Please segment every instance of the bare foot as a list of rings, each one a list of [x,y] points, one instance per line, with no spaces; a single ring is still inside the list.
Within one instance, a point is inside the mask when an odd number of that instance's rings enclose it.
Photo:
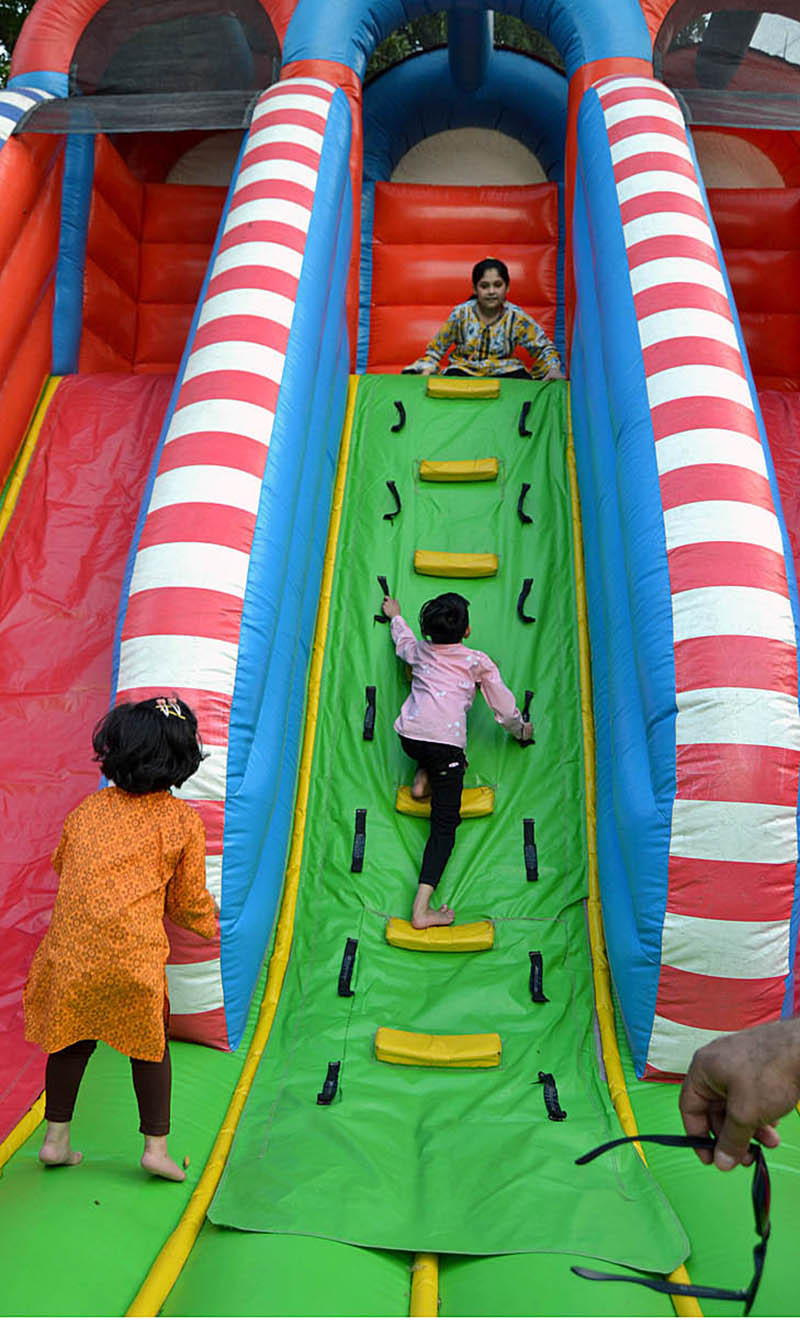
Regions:
[[[38,1158],[47,1167],[79,1164],[83,1158],[83,1153],[70,1149],[70,1123],[56,1123],[48,1121],[45,1139],[40,1149]]]
[[[146,1136],[144,1150],[140,1163],[147,1172],[157,1176],[177,1182],[185,1181],[185,1170],[173,1160],[168,1151],[166,1137],[154,1137]]]
[[[422,800],[429,798],[431,793],[429,777],[426,769],[422,768],[418,768],[415,775],[411,789],[411,795],[413,799]]]
[[[434,910],[429,907],[415,909],[412,915],[412,926],[417,929],[422,929],[439,925],[451,925],[454,921],[454,911],[444,904],[439,910]]]

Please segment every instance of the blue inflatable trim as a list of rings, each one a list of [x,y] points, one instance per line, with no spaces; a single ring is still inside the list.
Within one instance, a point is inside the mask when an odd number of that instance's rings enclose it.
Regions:
[[[52,372],[56,375],[77,373],[83,322],[83,288],[90,205],[94,176],[95,140],[93,135],[69,135],[66,144],[62,185],[62,200],[59,248],[55,280],[55,295],[52,328]]]
[[[67,74],[50,71],[32,71],[20,75],[16,75],[9,79],[6,86],[10,90],[32,93],[34,89],[39,89],[61,99],[69,95],[69,79]]]

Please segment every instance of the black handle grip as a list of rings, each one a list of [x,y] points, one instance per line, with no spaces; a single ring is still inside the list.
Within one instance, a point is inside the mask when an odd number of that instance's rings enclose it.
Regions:
[[[389,596],[390,593],[387,578],[382,575],[378,575],[377,578],[379,584],[385,596]],[[390,620],[383,612],[374,614],[374,621],[380,623],[385,623]]]
[[[532,432],[526,428],[526,424],[528,413],[531,407],[532,402],[530,400],[523,403],[518,423],[518,428],[519,436],[524,438],[532,436]]]
[[[521,490],[517,505],[517,512],[520,519],[523,524],[532,523],[532,517],[525,512],[523,508],[525,498],[531,487],[530,483],[524,482],[521,487]]]
[[[402,430],[406,422],[406,413],[404,405],[401,401],[397,400],[394,403],[395,408],[398,412],[398,419],[396,423],[392,425],[390,431],[393,433],[397,433]],[[403,370],[404,372],[413,371],[415,370]]]
[[[539,877],[538,868],[538,857],[535,840],[535,822],[533,818],[523,820],[524,832],[524,859],[526,870],[526,878],[528,882],[537,882]]]
[[[389,480],[386,485],[395,501],[396,507],[394,511],[388,512],[383,515],[383,520],[393,521],[402,509],[402,505],[395,481]]]
[[[531,722],[530,713],[530,706],[533,699],[534,691],[526,689],[523,705],[521,708],[521,716],[524,722]],[[535,737],[532,735],[529,739],[519,740],[519,745],[524,748],[529,746],[535,744]]]
[[[342,997],[353,997],[354,993],[351,985],[358,940],[349,937],[346,942],[338,980],[338,995]]]
[[[552,1074],[539,1071],[538,1080],[543,1086],[544,1092],[544,1099],[548,1114],[548,1118],[552,1121],[562,1121],[567,1118],[567,1113],[560,1107],[555,1079]]]
[[[537,1003],[545,1003],[549,1001],[543,992],[543,956],[541,951],[529,951],[530,967],[529,986],[532,1002]]]
[[[338,1080],[341,1061],[329,1061],[327,1073],[321,1092],[317,1096],[317,1103],[320,1105],[330,1105],[334,1099],[338,1089]]]
[[[362,736],[365,741],[372,741],[374,738],[374,732],[376,713],[376,686],[366,686],[366,706]]]
[[[351,865],[351,873],[362,873],[365,851],[366,829],[366,816],[367,812],[365,808],[360,808],[355,810],[355,825]]]
[[[524,579],[521,591],[518,597],[516,608],[518,615],[524,624],[530,624],[535,622],[535,617],[526,614],[524,610],[524,606],[533,584],[533,578],[529,577]]]

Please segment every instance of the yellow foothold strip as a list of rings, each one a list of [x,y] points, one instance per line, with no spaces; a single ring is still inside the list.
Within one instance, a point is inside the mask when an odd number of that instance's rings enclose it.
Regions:
[[[414,569],[418,574],[454,578],[477,578],[496,576],[498,569],[498,556],[492,553],[459,553],[416,549],[414,555]]]
[[[475,818],[491,814],[494,810],[495,793],[493,787],[482,786],[474,788],[466,788],[462,790],[460,813],[462,818]],[[402,785],[397,792],[395,808],[399,813],[421,818],[430,818],[431,808],[430,798],[418,800],[411,796],[411,788]]]
[[[499,472],[499,463],[497,457],[487,457],[468,460],[432,461],[425,459],[420,462],[419,476],[421,480],[432,482],[470,482],[495,480]]]
[[[442,376],[429,376],[426,381],[427,395],[432,398],[465,399],[497,399],[500,394],[500,380],[495,378],[453,378]]]
[[[380,1027],[376,1030],[375,1043],[376,1057],[383,1062],[425,1067],[488,1068],[500,1066],[502,1043],[498,1033],[486,1033],[451,1035],[433,1035]]]
[[[441,926],[431,926],[424,929],[417,929],[403,919],[393,917],[388,920],[386,928],[386,941],[392,946],[413,951],[452,952],[476,952],[492,948],[494,943],[494,926],[489,920],[459,925]]]

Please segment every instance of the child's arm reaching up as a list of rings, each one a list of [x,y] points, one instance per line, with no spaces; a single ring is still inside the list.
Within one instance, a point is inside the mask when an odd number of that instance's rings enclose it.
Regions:
[[[390,618],[390,630],[397,655],[404,661],[409,663],[413,662],[413,655],[418,642],[415,636],[402,617],[399,601],[387,595],[383,600],[382,609],[386,617]]]
[[[523,720],[513,694],[503,681],[496,666],[487,656],[483,655],[483,665],[479,677],[481,691],[486,702],[492,710],[497,721],[517,740],[526,741],[532,737],[532,724]]]

